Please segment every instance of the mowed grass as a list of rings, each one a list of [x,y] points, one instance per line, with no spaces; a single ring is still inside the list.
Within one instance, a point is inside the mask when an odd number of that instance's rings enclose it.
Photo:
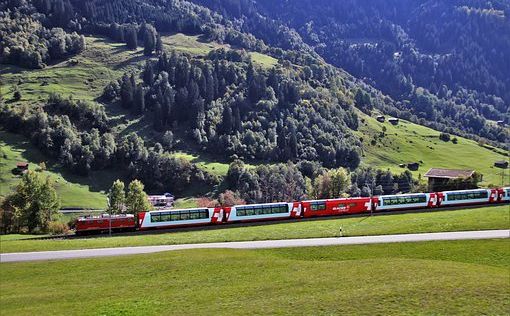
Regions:
[[[510,241],[507,239],[363,245],[252,250],[235,250],[219,249],[180,251],[143,255],[28,263],[3,263],[0,270],[1,282],[0,300],[3,314],[10,315],[169,315],[288,315],[449,315],[453,314],[472,315],[505,315],[510,308]]]
[[[81,177],[70,174],[64,171],[57,165],[48,160],[42,153],[29,143],[23,136],[3,131],[0,130],[0,198],[6,196],[12,192],[20,181],[20,176],[12,173],[12,171],[15,167],[17,162],[29,162],[29,169],[36,170],[39,168],[38,163],[45,162],[47,169],[43,174],[50,177],[54,183],[58,194],[61,200],[62,207],[102,208],[106,206],[106,197],[104,192],[113,181],[114,175],[104,171],[92,173],[89,177]]]
[[[2,253],[17,252],[114,247],[153,245],[240,241],[325,237],[338,237],[341,226],[344,236],[378,235],[385,234],[433,232],[495,229],[510,229],[510,211],[508,205],[494,206],[463,210],[400,214],[361,217],[341,218],[329,218],[310,221],[291,221],[283,223],[241,227],[232,227],[224,226],[224,228],[164,233],[160,234],[122,236],[109,238],[105,236],[93,238],[62,240],[24,240],[4,241],[4,236],[0,236]]]
[[[361,123],[359,135],[363,138],[363,144],[365,157],[361,158],[364,164],[383,169],[389,169],[394,172],[399,173],[407,169],[400,168],[398,164],[423,161],[418,170],[412,172],[415,177],[422,176],[432,167],[439,168],[468,169],[483,173],[483,182],[479,185],[502,185],[502,172],[505,174],[503,181],[504,186],[510,184],[510,171],[493,167],[494,162],[500,160],[509,160],[508,155],[503,155],[501,150],[496,152],[481,146],[474,141],[457,136],[458,143],[440,141],[438,131],[402,120],[396,127],[388,122],[378,123],[375,118],[361,115],[366,123]],[[380,137],[384,125],[387,129],[384,137]],[[377,143],[372,146],[371,141],[377,137]]]

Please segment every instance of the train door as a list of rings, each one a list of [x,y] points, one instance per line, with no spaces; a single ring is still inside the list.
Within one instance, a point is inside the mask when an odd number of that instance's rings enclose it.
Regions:
[[[498,201],[498,193],[496,189],[490,189],[488,190],[489,192],[489,203],[493,203]]]
[[[444,194],[441,192],[437,192],[435,193],[436,197],[436,207],[442,206],[441,205],[444,200]]]

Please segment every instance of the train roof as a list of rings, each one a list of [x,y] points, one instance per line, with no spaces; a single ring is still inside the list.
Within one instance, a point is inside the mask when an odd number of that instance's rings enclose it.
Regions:
[[[355,200],[370,199],[370,197],[347,197],[345,198],[324,199],[308,200],[301,201],[304,202],[310,203],[313,202],[320,202],[337,201],[344,201]]]

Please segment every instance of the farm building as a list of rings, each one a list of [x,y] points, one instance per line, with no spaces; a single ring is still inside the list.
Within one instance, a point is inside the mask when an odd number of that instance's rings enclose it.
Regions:
[[[399,123],[399,119],[397,118],[391,118],[387,120],[393,125],[398,125]]]
[[[443,191],[447,190],[458,189],[469,189],[474,185],[476,188],[476,182],[482,179],[475,179],[475,171],[473,170],[443,169],[445,168],[430,168],[424,176],[424,177],[428,178],[428,188],[429,192]]]
[[[494,166],[498,168],[502,168],[504,169],[508,168],[509,162],[504,160],[500,160],[502,161],[498,161],[494,162]]]
[[[18,162],[16,163],[16,167],[15,169],[16,173],[20,174],[26,172],[29,168],[29,163],[27,162]]]

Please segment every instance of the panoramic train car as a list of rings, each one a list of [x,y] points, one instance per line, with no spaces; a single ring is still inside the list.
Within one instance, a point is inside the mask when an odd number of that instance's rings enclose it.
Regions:
[[[136,226],[135,218],[133,214],[111,215],[111,224],[110,223],[110,218],[108,214],[103,214],[100,216],[87,216],[81,217],[76,220],[76,232],[79,233],[96,232],[109,231],[111,225],[111,226],[112,231],[129,230],[133,230]]]
[[[304,201],[301,203],[302,215],[304,218],[323,216],[339,215],[344,214],[354,214],[368,212],[371,210],[371,198],[367,197],[362,197],[358,198],[341,198],[337,199],[315,200]]]
[[[497,195],[498,195],[497,189],[473,189],[471,190],[447,191],[442,192],[438,192],[440,199],[440,205],[443,206],[460,205],[464,205],[486,203],[493,203],[498,201]]]
[[[292,203],[270,203],[264,204],[238,205],[224,208],[225,214],[224,222],[242,222],[257,221],[270,220],[294,218],[299,218],[301,215],[301,207],[299,202],[294,202]]]
[[[377,196],[373,198],[373,203],[374,211],[393,210],[416,209],[422,208],[433,207],[437,206],[437,197],[435,193],[418,193],[414,194],[409,194],[389,195]]]
[[[176,227],[196,226],[220,223],[223,216],[223,212],[222,208],[193,208],[195,209],[160,210],[138,213],[138,226],[140,230]]]

